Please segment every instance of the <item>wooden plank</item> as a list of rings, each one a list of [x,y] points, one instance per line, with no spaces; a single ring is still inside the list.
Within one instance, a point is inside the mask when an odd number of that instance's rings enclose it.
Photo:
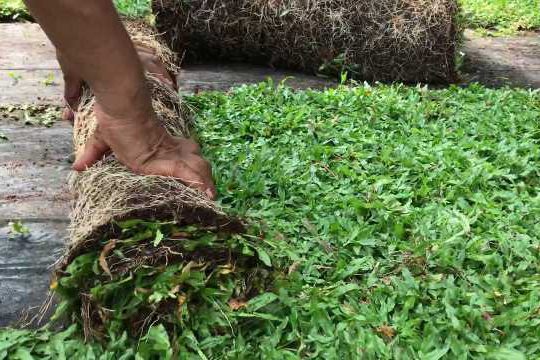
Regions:
[[[27,313],[31,316],[36,315],[38,308],[46,298],[50,282],[50,268],[58,257],[63,247],[66,236],[67,221],[55,221],[42,221],[24,222],[24,226],[29,230],[29,235],[15,235],[8,224],[0,223],[0,327],[13,325]]]
[[[25,126],[21,123],[6,123],[6,121],[0,121],[0,128],[9,140],[0,142],[0,184],[0,221],[23,218],[28,219],[67,219],[70,207],[69,202],[71,198],[66,187],[66,180],[71,168],[69,157],[72,151],[71,130],[70,125],[61,122],[50,128],[46,128],[31,126]]]
[[[11,70],[15,69],[22,70],[43,70],[60,69],[56,60],[55,53],[55,49],[37,24],[24,23],[18,24],[0,24],[0,54],[0,70]]]
[[[0,105],[5,104],[39,103],[44,104],[61,102],[63,91],[63,78],[56,58],[55,49],[37,24],[25,23],[18,24],[0,24],[0,74]]]
[[[28,104],[32,103],[39,104],[61,104],[63,99],[63,79],[61,71],[57,70],[27,70],[0,70],[0,105],[13,104]]]
[[[245,84],[250,84],[259,83],[271,79],[275,85],[283,82],[289,86],[296,89],[321,89],[337,85],[336,82],[331,80],[290,71],[275,70],[267,67],[263,67],[241,64],[204,64],[202,65],[187,65],[180,70],[178,77],[179,90],[181,94],[190,94],[209,90],[222,91],[226,91],[233,87],[239,86]]]
[[[72,152],[71,125],[60,121],[50,128],[24,125],[22,121],[7,120],[0,117],[0,129],[8,140],[0,141],[0,225],[0,327],[14,324],[27,310],[30,315],[35,314],[38,307],[46,297],[49,285],[50,267],[58,257],[66,239],[71,198],[66,185],[66,179],[70,171],[69,156]],[[29,234],[23,236],[13,233],[10,221],[21,221],[23,225],[29,229]]]

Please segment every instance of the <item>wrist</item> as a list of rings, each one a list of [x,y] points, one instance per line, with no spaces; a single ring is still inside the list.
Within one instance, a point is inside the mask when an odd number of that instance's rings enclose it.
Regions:
[[[136,79],[125,77],[116,81],[112,81],[107,84],[92,85],[92,89],[99,104],[102,112],[106,114],[112,121],[120,121],[124,120],[132,122],[137,119],[147,119],[153,112],[150,93],[147,87],[145,79],[142,75],[140,79]]]

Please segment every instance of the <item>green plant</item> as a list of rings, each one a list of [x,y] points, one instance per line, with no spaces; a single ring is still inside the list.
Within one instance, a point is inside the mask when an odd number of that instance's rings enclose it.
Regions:
[[[23,224],[20,220],[16,220],[18,221],[13,221],[9,223],[10,229],[10,236],[15,236],[20,235],[24,236],[29,234],[30,232],[29,228]]]
[[[46,86],[51,86],[55,85],[55,78],[54,73],[49,73],[43,81],[42,79],[42,83]]]
[[[12,71],[10,71],[6,74],[12,79],[12,85],[17,85],[22,78],[22,75],[20,74],[18,74]]]
[[[24,104],[26,105],[8,105],[0,106],[0,114],[11,120],[18,121],[23,121],[25,125],[29,125],[51,127],[57,120],[61,119],[61,108],[58,106]]]
[[[22,0],[0,0],[0,21],[12,21],[25,20],[31,18],[26,10],[26,9]]]
[[[521,30],[534,30],[540,28],[540,2],[537,0],[461,0],[462,11],[463,13],[462,19],[467,27],[475,29],[484,34],[493,35],[511,35]]]

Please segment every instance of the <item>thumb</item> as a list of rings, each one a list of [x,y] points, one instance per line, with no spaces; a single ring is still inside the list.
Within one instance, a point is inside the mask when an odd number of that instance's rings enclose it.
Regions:
[[[110,149],[106,142],[102,139],[99,136],[98,130],[95,131],[87,141],[83,151],[78,154],[75,161],[73,165],[73,169],[77,171],[83,171],[90,167],[94,164],[99,161],[108,153]]]

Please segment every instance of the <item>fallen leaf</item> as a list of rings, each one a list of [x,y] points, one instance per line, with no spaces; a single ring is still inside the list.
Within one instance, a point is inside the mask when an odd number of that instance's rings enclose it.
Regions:
[[[239,309],[241,308],[245,308],[247,305],[247,301],[246,301],[242,299],[230,299],[228,303],[230,308],[234,311]]]
[[[299,261],[295,261],[289,266],[288,270],[288,274],[289,276],[293,273],[297,271],[300,266],[300,262]]]
[[[106,260],[106,258],[111,251],[115,248],[116,244],[116,240],[113,239],[108,242],[103,248],[99,257],[99,263],[103,271],[111,277],[111,279],[113,278]]]
[[[186,239],[192,238],[192,234],[191,233],[179,231],[180,232],[176,232],[171,235],[171,239]]]
[[[384,325],[383,325],[376,328],[376,332],[390,339],[391,339],[395,336],[396,332],[394,328],[390,326]]]

